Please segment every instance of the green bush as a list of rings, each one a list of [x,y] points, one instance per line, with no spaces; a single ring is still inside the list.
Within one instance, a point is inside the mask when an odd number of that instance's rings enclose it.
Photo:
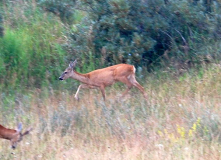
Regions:
[[[213,8],[209,14],[207,9],[209,4],[195,1],[194,3],[184,0],[167,1],[159,0],[150,0],[146,1],[134,0],[106,0],[102,1],[98,0],[83,0],[80,5],[87,9],[87,16],[82,20],[81,24],[75,26],[70,36],[72,40],[69,44],[69,46],[75,55],[79,57],[83,54],[87,57],[89,52],[92,52],[94,59],[99,59],[99,66],[109,65],[123,62],[124,63],[130,63],[145,67],[151,65],[155,66],[159,60],[166,57],[166,62],[171,63],[174,59],[180,63],[184,63],[188,61],[192,63],[199,63],[206,57],[212,53],[208,52],[203,52],[203,54],[198,52],[198,49],[212,46],[215,42],[220,40],[220,36],[218,36],[220,23],[218,23],[220,13],[216,9],[219,3],[209,6]],[[216,52],[215,55],[220,54]]]
[[[62,48],[60,44],[64,42],[64,29],[61,22],[57,18],[50,14],[44,14],[41,9],[35,7],[34,4],[30,3],[27,5],[18,4],[14,6],[10,6],[10,3],[6,3],[8,4],[4,14],[5,18],[5,33],[4,37],[0,38],[0,52],[1,58],[0,62],[1,66],[0,69],[1,73],[0,81],[7,87],[15,88],[14,87],[20,88],[33,87],[31,86],[39,87],[51,84],[56,83],[55,78],[56,80],[63,69],[63,67],[59,65],[64,63],[66,52]],[[15,12],[20,9],[19,13]]]
[[[176,68],[188,67],[193,63],[198,64],[221,59],[220,54],[221,47],[220,42],[220,18],[219,1],[213,5],[199,1],[188,1],[184,0],[180,1],[152,0],[145,1],[137,0],[92,0],[74,1],[66,0],[61,2],[49,0],[32,2],[28,0],[17,3],[13,1],[5,1],[0,5],[4,31],[4,36],[0,38],[0,66],[0,71],[2,75],[0,81],[2,86],[18,87],[25,86],[25,87],[32,86],[39,87],[51,84],[57,87],[57,78],[71,60],[80,58],[77,70],[85,73],[95,69],[119,63],[127,63],[139,66],[139,71],[147,70],[151,66],[156,67],[156,66],[172,64]]]

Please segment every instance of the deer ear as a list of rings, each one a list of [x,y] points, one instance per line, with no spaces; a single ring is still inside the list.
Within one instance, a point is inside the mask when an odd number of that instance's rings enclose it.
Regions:
[[[30,128],[22,134],[23,136],[29,134],[31,130],[32,132],[33,128]]]
[[[75,68],[75,67],[77,63],[77,58],[74,62],[70,62],[69,67],[74,68]]]
[[[22,130],[22,123],[20,122],[17,127],[17,132],[21,132]]]

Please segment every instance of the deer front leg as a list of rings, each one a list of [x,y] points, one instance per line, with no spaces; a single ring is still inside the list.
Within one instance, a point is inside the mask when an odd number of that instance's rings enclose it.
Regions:
[[[105,87],[106,86],[102,85],[100,86],[100,90],[101,90],[104,101],[105,101]]]
[[[78,94],[81,88],[86,89],[93,89],[97,88],[97,87],[86,84],[83,84],[79,85],[79,86],[76,93],[74,97],[75,97],[75,99],[79,101],[79,99]]]

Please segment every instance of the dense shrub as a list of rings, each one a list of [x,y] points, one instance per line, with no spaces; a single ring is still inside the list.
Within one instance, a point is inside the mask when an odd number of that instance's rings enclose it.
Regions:
[[[1,84],[8,86],[35,86],[39,87],[43,85],[56,84],[55,80],[64,68],[59,64],[67,65],[68,61],[80,58],[78,69],[82,72],[90,71],[94,69],[119,63],[127,63],[134,64],[144,69],[161,65],[171,65],[176,68],[190,67],[190,65],[208,62],[215,60],[221,61],[220,53],[221,49],[220,40],[221,34],[220,30],[221,26],[220,5],[219,1],[198,1],[176,0],[172,1],[166,0],[80,0],[67,0],[63,1],[53,0],[38,0],[36,1],[22,0],[17,3],[17,1],[4,1],[0,6],[0,35],[3,35],[3,26],[4,28],[4,35],[0,40],[0,71],[2,75],[0,79]]]
[[[74,54],[78,57],[82,56],[87,57],[91,51],[94,59],[99,59],[99,65],[113,64],[123,62],[136,64],[140,66],[148,66],[151,64],[156,65],[159,59],[163,56],[169,64],[174,59],[180,63],[190,62],[192,63],[199,62],[212,53],[205,50],[205,46],[209,47],[208,45],[212,46],[216,41],[220,39],[219,32],[219,11],[216,9],[219,4],[210,5],[210,9],[212,6],[214,10],[208,9],[208,4],[203,3],[197,1],[191,2],[185,0],[179,1],[148,0],[143,1],[139,0],[84,0],[80,2],[87,10],[88,15],[84,17],[83,21],[79,25],[75,25],[70,28],[72,32],[71,37],[72,40],[69,46]],[[215,55],[220,54],[216,52]]]

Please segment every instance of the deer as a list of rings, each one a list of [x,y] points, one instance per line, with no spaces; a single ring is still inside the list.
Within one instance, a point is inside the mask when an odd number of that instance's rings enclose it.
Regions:
[[[100,69],[95,70],[85,74],[79,73],[75,70],[75,69],[77,62],[77,58],[74,62],[70,62],[69,65],[61,75],[58,79],[62,81],[68,79],[66,78],[71,78],[81,82],[83,84],[80,84],[76,92],[75,96],[74,96],[76,100],[79,100],[78,94],[79,94],[80,89],[92,89],[97,88],[101,91],[104,101],[106,96],[105,93],[105,87],[110,86],[116,82],[121,82],[125,84],[126,84],[127,88],[123,93],[121,97],[122,98],[127,94],[132,87],[135,87],[139,89],[139,90],[143,95],[146,100],[148,98],[147,97],[143,87],[138,83],[135,77],[135,73],[136,69],[133,65],[125,64],[119,64]]]
[[[17,143],[21,141],[25,135],[29,134],[32,129],[33,128],[31,128],[27,130],[23,133],[21,132],[22,130],[22,123],[19,123],[17,128],[16,130],[14,129],[9,129],[1,125],[0,126],[0,138],[8,140],[10,140],[12,149],[15,149],[17,145]]]

